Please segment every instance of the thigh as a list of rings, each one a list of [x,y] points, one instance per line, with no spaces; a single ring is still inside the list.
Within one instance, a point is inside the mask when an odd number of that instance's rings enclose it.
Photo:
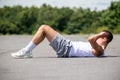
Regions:
[[[53,29],[49,26],[47,25],[42,25],[45,27],[43,28],[44,30],[45,35],[49,42],[51,42],[54,38],[58,32]]]
[[[59,33],[57,34],[56,35],[50,44],[50,45],[56,52],[57,57],[68,57],[68,55],[71,45],[72,47],[70,40],[66,40],[63,36],[62,37]]]

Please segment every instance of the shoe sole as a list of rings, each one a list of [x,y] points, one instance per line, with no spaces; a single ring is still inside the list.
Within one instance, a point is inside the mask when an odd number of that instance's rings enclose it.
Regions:
[[[22,59],[33,58],[33,56],[28,56],[30,57],[26,56],[15,56],[11,54],[12,57],[16,59]]]

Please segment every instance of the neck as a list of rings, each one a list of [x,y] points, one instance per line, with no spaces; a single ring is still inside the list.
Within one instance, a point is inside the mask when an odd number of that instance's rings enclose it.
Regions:
[[[101,43],[97,43],[104,49],[107,47],[107,43],[103,43],[105,42]]]
[[[106,49],[107,45],[108,44],[104,43],[100,45],[103,47],[101,48]]]

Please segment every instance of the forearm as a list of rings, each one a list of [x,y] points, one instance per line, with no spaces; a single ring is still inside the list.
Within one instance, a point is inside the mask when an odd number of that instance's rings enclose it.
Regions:
[[[95,34],[97,35],[90,36],[88,39],[89,42],[96,42],[97,39],[101,37],[101,35],[99,34]]]

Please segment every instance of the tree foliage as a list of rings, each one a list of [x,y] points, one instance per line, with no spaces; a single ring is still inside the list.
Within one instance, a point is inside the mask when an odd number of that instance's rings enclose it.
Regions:
[[[29,7],[15,6],[11,7],[7,6],[5,6],[2,8],[0,8],[0,34],[31,34],[35,33],[39,26],[43,24],[47,24],[49,25],[56,30],[63,33],[69,34],[86,33],[96,33],[104,29],[106,29],[111,31],[114,33],[119,34],[120,32],[120,1],[115,1],[117,2],[111,2],[111,5],[105,10],[99,11],[95,11],[97,10],[91,11],[88,7],[87,9],[79,8],[74,8],[72,9],[68,7],[56,8],[58,7],[52,7],[49,5],[44,4],[40,7],[39,8],[34,6],[27,8]]]

